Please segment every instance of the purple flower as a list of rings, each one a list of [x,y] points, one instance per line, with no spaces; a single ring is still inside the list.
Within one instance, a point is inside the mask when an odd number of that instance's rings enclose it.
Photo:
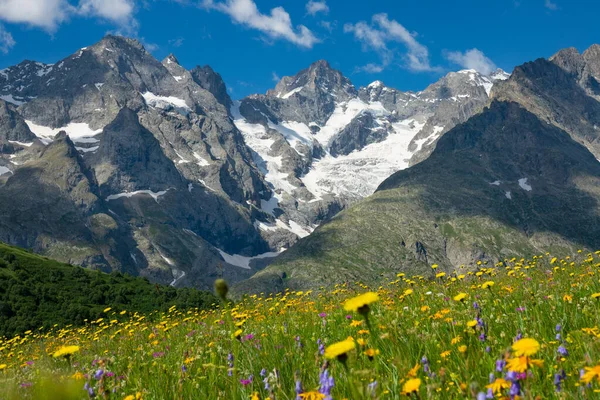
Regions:
[[[266,371],[267,370],[263,368],[260,372],[259,374],[261,377],[265,377],[267,373]]]
[[[495,380],[495,375],[494,373],[490,373],[489,376],[489,383],[493,383]]]
[[[506,364],[506,361],[503,359],[499,359],[501,360],[496,360],[496,371],[498,372],[502,372]]]
[[[477,302],[473,302],[473,308],[476,309],[480,309],[480,307],[478,303]]]
[[[562,388],[561,389],[562,382],[565,378],[566,380],[566,374],[564,370],[561,370],[561,372],[554,375],[554,382],[555,388],[557,392],[560,392]]]
[[[317,315],[322,318],[325,318],[327,314],[324,312],[320,313]]]
[[[251,374],[248,379],[240,379],[240,383],[244,386],[246,386],[252,383],[253,379],[253,377]]]
[[[164,356],[165,353],[163,352],[154,352],[153,354],[153,358],[158,358]]]
[[[102,369],[98,369],[95,373],[94,375],[94,379],[99,380],[101,379],[104,374],[104,371]]]
[[[115,373],[113,372],[108,371],[110,372],[106,372],[106,376],[108,377],[112,377],[115,376]]]
[[[517,378],[517,373],[513,371],[508,371],[508,373],[506,375],[506,380],[511,381],[515,381],[519,378]]]
[[[352,319],[352,315],[346,315],[346,319],[350,319],[348,320]]]
[[[521,390],[520,383],[517,381],[513,381],[511,386],[510,389],[509,393],[512,399],[513,397],[521,395]]]
[[[521,339],[522,339],[523,336],[521,332],[518,332],[517,336],[515,337],[515,341],[517,341]]]
[[[489,346],[487,346],[485,350],[487,352],[485,353],[490,353],[491,351],[491,347]]]
[[[20,384],[20,387],[23,388],[27,388],[32,386],[34,384],[30,382],[24,382]]]
[[[557,351],[560,355],[565,357],[569,354],[566,348],[562,345],[560,345]]]
[[[494,399],[493,389],[492,388],[488,388],[486,396],[486,399]]]
[[[296,400],[302,400],[300,396],[301,393],[303,393],[302,385],[300,380],[296,380],[295,385]]]
[[[561,331],[561,324],[557,324],[555,328],[555,329],[557,332]]]
[[[247,341],[248,340],[252,340],[254,338],[254,334],[250,334],[246,335],[244,339]]]
[[[486,393],[484,392],[479,392],[476,399],[479,400],[486,400]]]
[[[560,333],[557,333],[555,337],[556,340],[561,341],[562,341],[562,338]]]
[[[335,384],[334,379],[329,373],[327,369],[325,369],[320,373],[319,382],[320,380],[319,392],[325,395],[325,400],[332,400],[331,391]]]
[[[184,365],[183,364],[181,368],[182,372],[182,373],[186,373],[187,371],[187,367]]]
[[[377,383],[377,381],[374,381],[367,385],[367,390],[370,395],[374,397],[376,393]]]
[[[521,312],[525,311],[525,307],[517,307],[516,310],[517,312]]]

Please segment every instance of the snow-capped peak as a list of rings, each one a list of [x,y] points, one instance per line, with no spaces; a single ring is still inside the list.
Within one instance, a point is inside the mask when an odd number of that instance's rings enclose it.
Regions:
[[[370,88],[376,88],[385,86],[383,82],[379,80],[377,80],[371,83],[366,87]]]

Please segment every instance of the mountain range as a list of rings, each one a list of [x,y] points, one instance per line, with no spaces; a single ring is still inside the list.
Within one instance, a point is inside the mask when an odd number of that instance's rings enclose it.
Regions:
[[[574,48],[519,66],[510,75],[499,69],[486,77],[474,70],[451,72],[420,92],[402,92],[377,81],[357,89],[348,78],[321,59],[293,76],[283,77],[272,90],[233,101],[221,76],[208,66],[184,69],[173,54],[159,62],[136,40],[110,35],[54,64],[26,61],[0,71],[0,241],[27,248],[57,260],[105,271],[121,271],[144,276],[158,283],[207,289],[218,276],[239,283],[235,289],[245,292],[321,286],[349,279],[375,280],[383,274],[427,272],[433,262],[444,270],[546,251],[598,247],[598,201],[600,101],[600,46],[593,46],[581,54]]]
[[[443,133],[483,109],[493,83],[509,77],[500,69],[488,77],[471,70],[450,73],[420,93],[401,92],[378,81],[359,89],[325,61],[318,61],[291,77],[286,77],[264,95],[255,95],[233,102],[220,75],[207,66],[185,70],[173,54],[159,62],[136,40],[110,35],[54,64],[26,61],[0,71],[0,241],[21,246],[64,262],[107,271],[117,270],[143,275],[157,282],[208,288],[219,275],[235,282],[251,276],[272,259],[345,208],[368,195],[389,175],[427,157]]]

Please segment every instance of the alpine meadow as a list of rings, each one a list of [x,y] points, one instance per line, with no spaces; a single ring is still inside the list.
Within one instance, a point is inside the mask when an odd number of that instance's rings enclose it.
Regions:
[[[415,399],[600,400],[600,27],[600,4],[583,0],[364,2],[357,0],[160,0],[0,0],[0,400],[376,400]]]

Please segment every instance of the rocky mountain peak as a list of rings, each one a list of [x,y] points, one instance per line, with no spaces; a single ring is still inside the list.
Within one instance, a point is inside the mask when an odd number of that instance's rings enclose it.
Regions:
[[[170,64],[174,63],[175,64],[180,65],[180,64],[178,60],[173,53],[171,53],[162,61],[163,65],[166,64]]]
[[[228,110],[233,103],[227,92],[227,88],[224,81],[219,73],[215,72],[208,64],[204,66],[197,66],[190,71],[193,81],[204,89],[212,93],[219,103],[223,104]]]

